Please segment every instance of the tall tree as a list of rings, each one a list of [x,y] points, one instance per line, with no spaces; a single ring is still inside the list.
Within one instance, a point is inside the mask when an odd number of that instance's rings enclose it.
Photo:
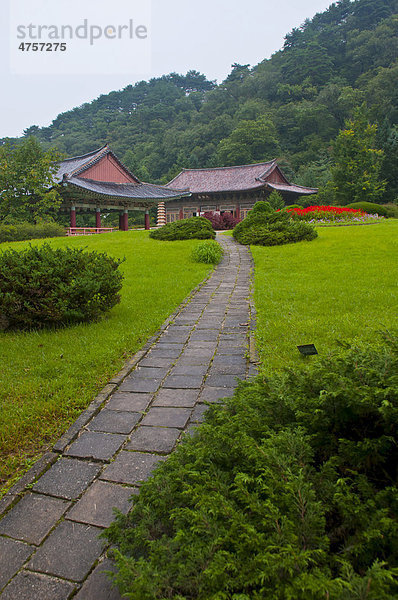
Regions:
[[[34,222],[51,217],[60,206],[61,198],[53,187],[54,182],[54,176],[57,170],[56,162],[59,158],[59,154],[53,150],[44,151],[34,137],[28,137],[15,146],[8,140],[0,149],[0,222],[14,222],[23,221]]]
[[[384,152],[376,148],[377,125],[369,123],[367,109],[363,105],[355,111],[354,118],[346,122],[345,129],[340,131],[333,146],[332,187],[337,204],[344,205],[354,202],[363,201],[378,202],[382,197],[386,183],[380,178]]]

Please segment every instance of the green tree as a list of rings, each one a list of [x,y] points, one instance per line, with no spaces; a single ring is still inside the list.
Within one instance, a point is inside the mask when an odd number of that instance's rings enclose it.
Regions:
[[[360,201],[379,202],[385,188],[385,181],[380,180],[381,170],[384,153],[375,147],[377,128],[375,124],[369,124],[367,110],[363,106],[355,111],[354,118],[347,121],[345,129],[340,131],[334,143],[333,149],[332,184],[333,193],[337,204],[342,205]]]
[[[59,207],[61,203],[61,198],[56,190],[52,188],[57,167],[56,161],[60,158],[58,152],[54,150],[44,151],[35,138],[30,137],[21,141],[17,146],[8,141],[0,148],[0,222],[11,222],[26,221],[35,223],[41,220],[49,219]]]
[[[227,138],[222,139],[218,147],[217,154],[218,163],[226,165],[235,165],[273,159],[279,152],[280,148],[275,126],[272,121],[262,116],[255,120],[242,120]]]

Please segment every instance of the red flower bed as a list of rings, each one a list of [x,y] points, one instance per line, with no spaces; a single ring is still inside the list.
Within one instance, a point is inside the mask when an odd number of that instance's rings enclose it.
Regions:
[[[337,215],[344,215],[350,213],[357,215],[363,215],[365,214],[362,210],[358,209],[354,209],[345,207],[331,206],[311,206],[306,208],[301,209],[297,208],[292,209],[288,209],[288,212],[292,212],[300,216],[308,215],[312,216],[312,213],[325,213]]]

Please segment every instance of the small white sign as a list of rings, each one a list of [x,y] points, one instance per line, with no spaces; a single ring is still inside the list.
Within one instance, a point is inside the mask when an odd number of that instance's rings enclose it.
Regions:
[[[151,0],[110,0],[106,3],[95,0],[10,0],[10,69],[13,74],[74,74],[143,74],[151,71]]]

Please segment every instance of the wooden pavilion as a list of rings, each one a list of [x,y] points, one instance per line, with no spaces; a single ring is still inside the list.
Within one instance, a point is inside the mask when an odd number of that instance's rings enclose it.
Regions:
[[[119,230],[128,231],[128,212],[132,210],[145,212],[145,229],[149,229],[149,209],[164,202],[179,199],[190,195],[190,193],[173,190],[170,186],[166,187],[142,182],[126,168],[107,145],[101,148],[85,155],[67,159],[59,163],[56,179],[59,192],[63,199],[61,210],[66,210],[70,212],[70,229],[76,229],[76,211],[96,211],[96,228],[101,229],[101,213],[107,213],[113,211],[119,211]]]
[[[202,214],[210,211],[219,213],[230,212],[237,218],[244,218],[257,201],[266,199],[273,190],[277,190],[282,196],[286,204],[293,204],[299,196],[315,194],[319,191],[315,188],[302,187],[291,183],[286,178],[275,160],[268,162],[248,165],[202,169],[185,169],[165,186],[171,190],[190,193],[190,195],[168,202],[166,208],[166,221],[169,222]]]

